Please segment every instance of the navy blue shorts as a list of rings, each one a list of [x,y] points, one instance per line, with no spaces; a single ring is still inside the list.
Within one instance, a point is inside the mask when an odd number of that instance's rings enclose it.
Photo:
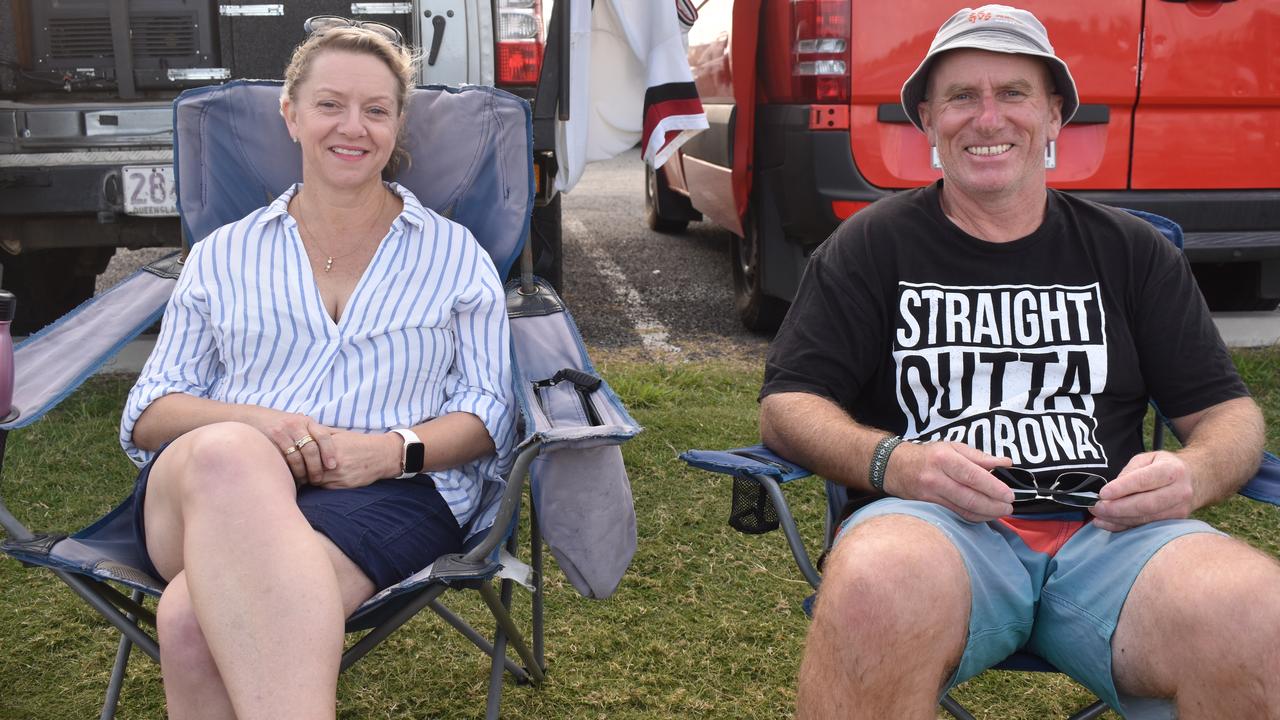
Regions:
[[[298,489],[298,507],[313,528],[327,537],[370,578],[378,589],[389,587],[422,569],[441,555],[460,552],[463,546],[463,534],[447,504],[436,489],[432,477],[425,473],[409,479],[384,479],[360,488],[328,489],[305,485]],[[155,457],[139,471],[133,494],[135,534],[148,566],[143,568],[157,578],[161,577],[152,564],[146,550],[143,504],[150,469]]]

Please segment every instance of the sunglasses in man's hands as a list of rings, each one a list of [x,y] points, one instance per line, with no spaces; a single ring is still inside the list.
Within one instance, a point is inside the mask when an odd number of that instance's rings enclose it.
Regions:
[[[992,473],[1014,491],[1014,505],[1036,501],[1046,501],[1074,509],[1093,507],[1099,500],[1098,491],[1109,481],[1102,476],[1092,473],[1080,471],[1071,471],[1062,473],[1051,479],[1051,484],[1045,485],[1051,478],[1040,478],[1037,483],[1037,475],[1029,470],[1013,467],[993,468]]]

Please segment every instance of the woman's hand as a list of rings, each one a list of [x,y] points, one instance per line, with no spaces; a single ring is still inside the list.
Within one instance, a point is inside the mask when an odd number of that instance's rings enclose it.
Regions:
[[[281,452],[296,482],[318,484],[328,468],[336,467],[337,460],[333,438],[335,430],[317,422],[305,415],[285,412],[260,407],[255,409],[249,422],[271,440]]]
[[[332,465],[326,465],[321,478],[308,480],[311,484],[330,489],[358,487],[370,484],[380,479],[400,476],[403,441],[400,435],[392,433],[370,434],[352,431],[332,431],[327,440],[331,451],[324,457],[333,459]]]

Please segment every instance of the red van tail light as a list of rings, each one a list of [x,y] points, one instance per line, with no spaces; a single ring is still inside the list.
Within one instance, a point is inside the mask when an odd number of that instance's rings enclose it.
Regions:
[[[792,91],[795,101],[826,103],[848,102],[850,94],[849,63],[849,48],[851,24],[851,0],[792,0]]]
[[[543,31],[541,0],[498,0],[496,6],[497,36],[495,42],[497,59],[496,84],[505,86],[514,85],[535,86],[538,81],[541,69],[545,39]]]
[[[836,200],[832,202],[832,210],[837,219],[843,220],[869,206],[870,202]]]

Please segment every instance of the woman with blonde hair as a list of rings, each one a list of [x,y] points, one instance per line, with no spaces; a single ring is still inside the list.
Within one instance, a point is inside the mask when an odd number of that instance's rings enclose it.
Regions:
[[[500,479],[514,441],[507,326],[501,283],[490,259],[466,229],[422,207],[410,191],[381,179],[395,157],[412,81],[412,58],[394,27],[327,16],[307,21],[308,38],[296,49],[285,75],[280,112],[302,155],[303,179],[271,203],[194,245],[168,306],[156,347],[129,396],[121,427],[121,444],[142,467],[135,488],[135,521],[153,573],[169,582],[156,611],[168,712],[175,718],[333,718],[345,617],[377,590],[400,581],[440,555],[459,551],[485,482]]]

